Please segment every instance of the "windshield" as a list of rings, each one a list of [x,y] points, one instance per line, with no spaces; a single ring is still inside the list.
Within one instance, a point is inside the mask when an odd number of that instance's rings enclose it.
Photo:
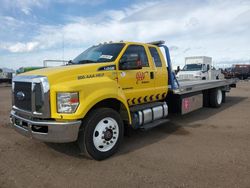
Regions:
[[[70,62],[72,64],[78,64],[93,63],[106,62],[110,62],[115,61],[115,60],[121,51],[125,44],[123,43],[114,43],[110,44],[104,44],[96,46],[91,47],[82,53]]]
[[[202,64],[189,64],[185,65],[182,71],[197,71],[202,70]]]

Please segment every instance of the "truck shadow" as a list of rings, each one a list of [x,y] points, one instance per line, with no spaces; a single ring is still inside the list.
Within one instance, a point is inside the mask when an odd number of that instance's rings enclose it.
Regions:
[[[121,155],[132,152],[160,141],[171,135],[187,136],[191,133],[185,128],[188,127],[197,128],[206,124],[198,124],[194,122],[200,120],[205,120],[212,116],[213,116],[220,112],[224,111],[237,104],[247,99],[247,97],[232,97],[228,96],[226,102],[219,108],[204,108],[183,116],[174,114],[169,114],[170,121],[166,123],[152,129],[148,131],[136,130],[129,129],[129,135],[124,137],[124,141],[117,155],[113,157]],[[48,147],[56,151],[64,154],[70,156],[78,158],[86,158],[79,154],[80,151],[76,142],[71,143],[59,144],[49,143],[45,143]]]
[[[187,136],[192,133],[186,127],[197,128],[201,126],[206,126],[206,124],[198,124],[194,122],[201,120],[205,120],[215,115],[220,112],[227,110],[231,107],[247,99],[247,97],[232,97],[228,96],[225,104],[224,102],[220,108],[204,108],[185,115],[169,114],[168,119],[169,117],[170,121],[166,123],[152,129],[148,131],[132,130],[130,136],[124,138],[123,145],[119,151],[118,155],[122,155],[131,152],[158,142],[166,138],[171,135],[183,136]]]
[[[45,144],[51,149],[52,149],[60,153],[70,156],[77,158],[85,158],[81,155],[80,154],[80,150],[76,142],[72,142],[70,143],[43,143]]]
[[[229,109],[229,108],[238,104],[247,99],[247,97],[235,97],[227,96],[225,104],[224,102],[220,108],[216,108],[204,107],[203,108],[185,115],[170,114],[169,117],[171,120],[171,122],[177,122],[181,124],[181,126],[186,127],[184,126],[193,127],[197,127],[197,124],[192,124],[194,121],[205,120],[219,113]],[[189,124],[191,125],[186,125]]]

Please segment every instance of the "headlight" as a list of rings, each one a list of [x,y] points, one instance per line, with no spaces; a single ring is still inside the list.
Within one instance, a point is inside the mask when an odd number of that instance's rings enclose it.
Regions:
[[[79,96],[78,92],[68,92],[66,93],[57,93],[57,112],[60,113],[74,113],[76,111],[79,104]]]

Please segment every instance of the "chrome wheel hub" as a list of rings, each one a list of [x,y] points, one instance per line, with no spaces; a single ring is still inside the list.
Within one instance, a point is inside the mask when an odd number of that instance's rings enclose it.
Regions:
[[[222,92],[223,91],[219,90],[217,92],[217,103],[220,104],[222,103]]]
[[[93,133],[93,139],[94,145],[96,149],[102,152],[105,152],[111,150],[115,145],[118,139],[119,135],[119,128],[117,123],[116,120],[110,117],[107,117],[103,119],[97,124]]]

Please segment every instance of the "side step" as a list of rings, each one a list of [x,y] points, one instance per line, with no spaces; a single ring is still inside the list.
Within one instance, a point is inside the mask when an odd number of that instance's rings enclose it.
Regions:
[[[169,119],[161,119],[154,121],[150,123],[146,124],[139,128],[142,128],[140,129],[147,131],[145,130],[149,130],[160,125],[164,123],[169,122]]]

